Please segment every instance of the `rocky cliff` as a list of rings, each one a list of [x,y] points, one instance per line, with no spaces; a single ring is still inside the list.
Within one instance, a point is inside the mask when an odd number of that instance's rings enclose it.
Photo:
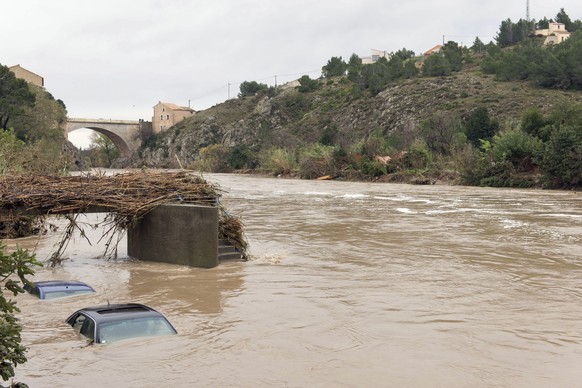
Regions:
[[[313,92],[302,93],[295,89],[278,90],[271,93],[261,93],[251,97],[232,99],[201,112],[185,120],[164,133],[152,137],[131,161],[134,166],[164,167],[188,166],[198,159],[200,149],[213,144],[223,144],[227,146],[242,144],[257,152],[264,147],[274,146],[287,148],[333,138],[333,144],[346,145],[364,138],[375,130],[387,134],[397,131],[405,135],[434,113],[441,112],[462,117],[479,105],[487,107],[492,117],[497,119],[503,126],[516,124],[526,109],[534,107],[548,113],[553,107],[566,101],[582,101],[582,92],[567,92],[536,88],[527,83],[499,82],[473,68],[451,76],[439,78],[425,77],[410,79],[393,85],[375,96],[361,90],[345,78],[326,79],[320,81],[320,87]]]

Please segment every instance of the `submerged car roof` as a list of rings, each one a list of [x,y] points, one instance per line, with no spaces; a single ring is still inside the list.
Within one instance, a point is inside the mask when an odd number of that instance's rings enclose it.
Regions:
[[[27,284],[23,288],[31,293],[34,289],[38,290],[39,296],[42,300],[47,293],[66,292],[72,292],[79,291],[96,292],[93,288],[84,282],[72,280],[53,280],[49,281],[43,281],[33,282],[31,285]]]
[[[136,303],[127,303],[123,304],[114,304],[88,307],[79,310],[70,316],[75,315],[79,313],[83,313],[90,317],[98,323],[129,319],[147,317],[165,317],[157,311],[145,305]]]
[[[62,287],[81,286],[88,287],[92,289],[92,287],[91,287],[85,283],[80,281],[68,280],[64,281],[60,280],[53,280],[49,281],[42,281],[34,282],[34,285],[38,287],[55,287],[64,286]]]

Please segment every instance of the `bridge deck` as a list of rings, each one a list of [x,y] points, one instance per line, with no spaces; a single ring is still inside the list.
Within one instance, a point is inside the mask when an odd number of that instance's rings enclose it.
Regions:
[[[119,124],[132,125],[130,124],[136,125],[142,122],[139,120],[119,120],[99,118],[100,119],[78,118],[67,118],[67,123],[75,123],[92,124],[90,123],[99,124]]]

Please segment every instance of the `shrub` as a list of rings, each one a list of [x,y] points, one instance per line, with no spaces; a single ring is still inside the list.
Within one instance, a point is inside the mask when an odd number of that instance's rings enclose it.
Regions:
[[[422,169],[426,168],[431,164],[432,160],[432,154],[428,148],[425,142],[421,141],[416,141],[410,148],[408,152],[404,155],[403,160],[403,167],[411,169]]]
[[[228,164],[229,150],[225,145],[221,144],[214,144],[209,146],[205,147],[200,150],[200,159],[198,163],[198,168],[203,171],[214,172],[219,172],[224,171],[228,168]]]
[[[25,155],[22,154],[26,147],[23,141],[17,139],[16,136],[12,130],[5,131],[0,129],[0,175],[7,173],[13,173],[20,170],[25,160]]]
[[[573,188],[582,187],[582,131],[578,128],[570,126],[565,126],[553,132],[546,147],[541,164],[541,168],[544,175],[544,180],[547,185],[552,188]]]
[[[381,176],[387,174],[387,166],[382,163],[373,159],[367,158],[369,157],[363,156],[360,162],[360,171],[365,175],[373,177]]]
[[[531,171],[534,167],[534,160],[539,154],[543,148],[543,144],[541,140],[520,130],[511,130],[494,136],[493,141],[492,154],[495,161],[507,161],[511,163],[517,172],[522,172]]]
[[[313,179],[321,176],[330,175],[335,175],[334,154],[335,148],[331,146],[327,146],[315,143],[301,153],[299,168],[299,176],[306,179]]]
[[[0,329],[2,333],[0,337],[0,349],[2,349],[2,360],[0,363],[0,376],[3,381],[7,381],[15,376],[15,367],[26,362],[26,347],[22,346],[21,333],[21,327],[15,313],[20,311],[12,299],[8,299],[4,292],[9,295],[15,296],[20,293],[24,293],[24,289],[21,286],[20,282],[25,283],[27,276],[34,276],[34,267],[43,265],[37,261],[35,257],[24,250],[20,249],[8,255],[4,253],[4,246],[0,241],[0,277],[4,280],[0,289]],[[12,382],[11,386],[26,386],[25,384]]]
[[[308,75],[305,75],[298,79],[300,86],[297,88],[299,92],[304,93],[315,91],[319,86],[319,82],[316,80],[311,79]]]
[[[259,158],[261,167],[266,170],[276,175],[281,174],[287,175],[293,173],[297,168],[297,159],[293,151],[281,148],[271,148],[262,153]]]
[[[257,162],[254,160],[252,151],[244,144],[236,144],[230,151],[228,158],[228,164],[234,169],[254,168]]]

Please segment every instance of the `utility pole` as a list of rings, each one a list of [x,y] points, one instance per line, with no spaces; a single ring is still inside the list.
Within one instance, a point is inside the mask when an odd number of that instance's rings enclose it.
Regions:
[[[275,85],[275,89],[277,86],[277,75],[274,75]]]
[[[530,22],[530,13],[529,0],[526,0],[526,21],[529,22]]]

